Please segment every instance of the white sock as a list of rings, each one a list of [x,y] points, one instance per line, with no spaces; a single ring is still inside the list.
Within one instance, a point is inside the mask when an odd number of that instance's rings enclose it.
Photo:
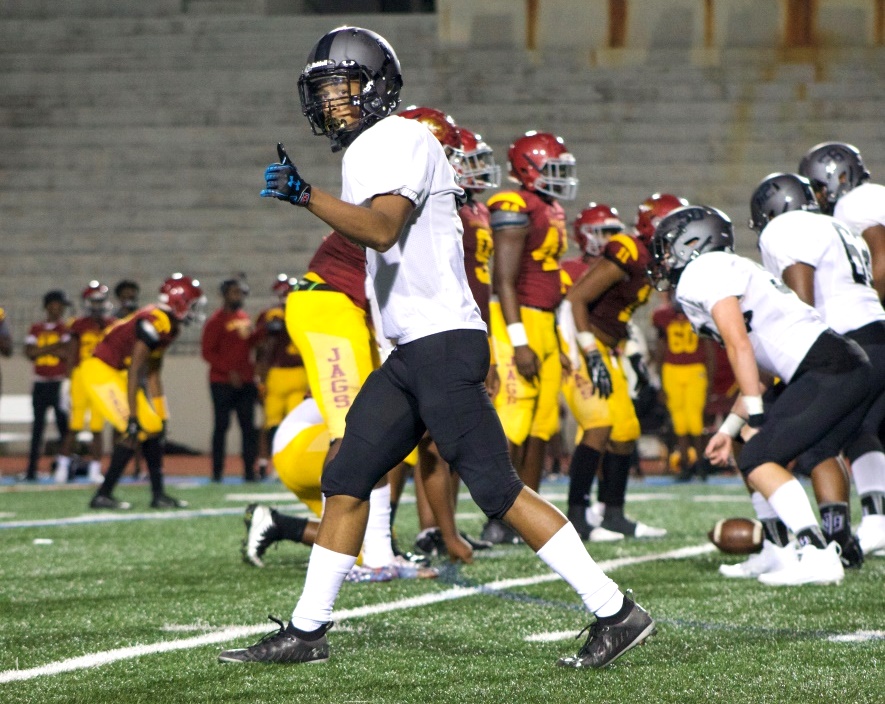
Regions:
[[[874,492],[885,492],[885,454],[877,451],[863,454],[852,462],[852,473],[856,489],[859,496]]]
[[[88,467],[88,474],[90,477],[97,476],[101,475],[101,462],[98,460],[90,460]]]
[[[785,483],[768,497],[768,502],[779,517],[795,535],[801,531],[811,527],[817,527],[818,523],[808,498],[799,480],[793,479]]]
[[[303,591],[293,612],[291,620],[293,627],[310,633],[331,620],[332,609],[344,579],[356,563],[356,557],[331,551],[316,544],[312,548]]]
[[[536,555],[566,581],[578,594],[589,611],[601,617],[610,616],[618,612],[623,604],[623,596],[620,592],[616,583],[603,572],[588,553],[573,525],[569,521],[540,549]]]
[[[764,521],[770,519],[778,518],[778,515],[767,499],[758,491],[753,491],[750,498],[757,517],[760,521]]]
[[[392,549],[390,523],[391,510],[390,503],[391,491],[389,483],[382,487],[374,489],[371,493],[369,501],[369,512],[362,552],[363,560],[362,564],[367,567],[377,568],[391,564],[395,557]]]
[[[64,471],[66,473],[69,471],[71,462],[71,456],[57,455],[56,458],[56,470]]]

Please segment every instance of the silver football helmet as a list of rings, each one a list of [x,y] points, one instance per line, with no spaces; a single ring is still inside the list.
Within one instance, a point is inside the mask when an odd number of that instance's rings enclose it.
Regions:
[[[832,214],[836,203],[840,197],[868,179],[870,174],[865,167],[860,152],[852,145],[841,142],[825,142],[812,147],[800,162],[798,173],[809,180],[818,198],[819,204],[825,213]]]
[[[773,173],[763,179],[753,192],[750,203],[751,216],[748,223],[750,228],[759,234],[771,220],[778,215],[789,211],[798,210],[820,213],[820,208],[810,182],[800,175],[789,173]]]

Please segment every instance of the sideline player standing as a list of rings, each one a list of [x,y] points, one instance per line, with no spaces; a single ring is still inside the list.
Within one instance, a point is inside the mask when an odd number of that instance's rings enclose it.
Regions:
[[[654,633],[655,622],[608,578],[588,554],[563,514],[520,482],[510,461],[506,440],[484,385],[490,359],[486,331],[466,282],[456,197],[462,194],[440,144],[424,126],[391,114],[398,103],[402,80],[397,57],[385,40],[369,30],[344,26],[325,35],[312,50],[299,82],[302,107],[315,132],[331,138],[333,152],[349,146],[343,162],[342,200],[306,183],[280,147],[282,162],[267,167],[265,196],[278,198],[306,208],[346,237],[366,247],[368,269],[380,305],[385,336],[398,343],[383,365],[371,374],[352,405],[337,456],[326,466],[322,479],[326,506],[310,560],[304,588],[290,622],[252,647],[221,652],[221,662],[322,662],[330,657],[326,636],[340,585],[355,563],[367,521],[369,493],[378,480],[409,453],[427,429],[486,515],[507,520],[537,554],[573,587],[598,619],[579,655],[559,662],[572,667],[602,667]]]

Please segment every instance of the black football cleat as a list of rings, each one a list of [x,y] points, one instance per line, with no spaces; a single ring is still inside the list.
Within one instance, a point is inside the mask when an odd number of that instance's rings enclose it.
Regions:
[[[855,535],[851,535],[844,544],[840,545],[841,552],[840,559],[845,569],[860,569],[864,562],[864,555],[859,542]]]
[[[497,519],[489,519],[483,528],[480,536],[481,540],[491,543],[494,545],[503,544],[519,544],[523,541],[520,537],[511,527],[501,520]]]
[[[189,505],[188,502],[175,498],[165,494],[155,495],[150,504],[151,508],[158,508],[162,509],[171,508],[185,508]]]
[[[100,494],[96,494],[90,501],[89,508],[95,509],[128,510],[132,508],[131,503],[117,500],[112,497]]]
[[[656,633],[655,622],[645,610],[633,601],[628,592],[624,602],[630,604],[631,610],[622,621],[608,624],[607,619],[598,620],[583,630],[578,636],[589,630],[588,638],[576,656],[561,658],[556,665],[575,668],[601,668],[607,666],[628,651]]]
[[[294,628],[291,623],[287,625],[270,615],[270,619],[280,626],[277,632],[268,634],[255,644],[247,648],[226,650],[221,653],[218,658],[219,662],[244,663],[273,663],[286,664],[309,663],[323,663],[329,659],[329,646],[325,633],[333,626],[332,622],[326,623],[314,632],[306,633]]]

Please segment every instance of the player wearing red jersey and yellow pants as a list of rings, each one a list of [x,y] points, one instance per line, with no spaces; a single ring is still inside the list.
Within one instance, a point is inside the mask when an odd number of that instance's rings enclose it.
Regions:
[[[697,473],[703,477],[707,475],[698,463],[703,461],[703,447],[704,411],[707,398],[708,370],[714,364],[713,351],[707,340],[702,340],[694,331],[689,320],[678,304],[668,301],[653,312],[652,322],[658,333],[656,356],[661,372],[662,388],[671,419],[676,442],[676,448],[670,459],[670,470],[679,472],[681,480],[687,480]]]
[[[574,159],[561,139],[549,133],[530,132],[515,141],[508,152],[511,174],[523,185],[519,190],[499,192],[488,200],[494,244],[493,291],[498,300],[490,305],[491,329],[501,382],[495,405],[514,455],[522,454],[518,463],[520,478],[532,489],[538,490],[547,442],[559,430],[558,399],[562,371],[559,340],[556,330],[555,311],[562,299],[559,261],[567,246],[564,211],[558,200],[575,198],[577,180],[574,176]],[[495,542],[510,542],[515,538],[513,532],[500,521],[488,521],[482,538]]]
[[[281,273],[271,288],[281,304],[261,312],[256,321],[256,371],[259,381],[259,395],[263,405],[264,416],[262,432],[259,441],[258,474],[263,479],[267,474],[269,452],[275,431],[287,414],[302,402],[308,392],[307,378],[301,357],[286,328],[285,321],[285,301],[297,281]]]
[[[607,397],[610,416],[609,424],[587,429],[573,457],[570,472],[569,513],[574,522],[581,523],[582,511],[588,504],[593,478],[601,463],[601,473],[598,492],[603,528],[630,537],[659,537],[667,532],[627,518],[623,513],[629,472],[636,441],[640,435],[640,425],[632,402],[619,348],[628,336],[627,325],[636,309],[647,301],[651,290],[646,271],[651,258],[643,238],[654,233],[652,227],[651,234],[632,236],[624,232],[611,236],[598,263],[577,281],[567,295],[577,329],[577,341],[586,359],[590,378],[602,396]],[[578,527],[579,532],[587,532],[595,521],[587,519],[584,510],[585,524]]]
[[[141,308],[110,326],[90,357],[82,362],[82,374],[92,402],[99,411],[122,435],[115,445],[104,481],[90,503],[90,508],[130,509],[131,504],[113,499],[112,492],[134,454],[134,446],[139,443],[148,468],[153,496],[151,506],[155,508],[183,507],[187,504],[164,493],[162,469],[165,426],[168,415],[160,374],[163,355],[179,334],[181,325],[200,319],[205,300],[198,281],[177,273],[164,282],[160,289],[159,303]]]
[[[76,435],[85,429],[87,413],[89,417],[89,429],[92,434],[88,472],[89,480],[96,483],[102,480],[100,463],[103,450],[102,436],[105,420],[98,410],[94,407],[83,379],[81,365],[84,360],[91,357],[94,349],[103,336],[103,330],[114,321],[108,314],[110,304],[108,287],[96,281],[92,281],[81,294],[87,314],[77,318],[70,324],[72,350],[68,356],[71,361],[70,414],[68,431],[63,440],[60,456],[57,461],[54,476],[56,482],[68,481],[71,459],[70,455]]]

